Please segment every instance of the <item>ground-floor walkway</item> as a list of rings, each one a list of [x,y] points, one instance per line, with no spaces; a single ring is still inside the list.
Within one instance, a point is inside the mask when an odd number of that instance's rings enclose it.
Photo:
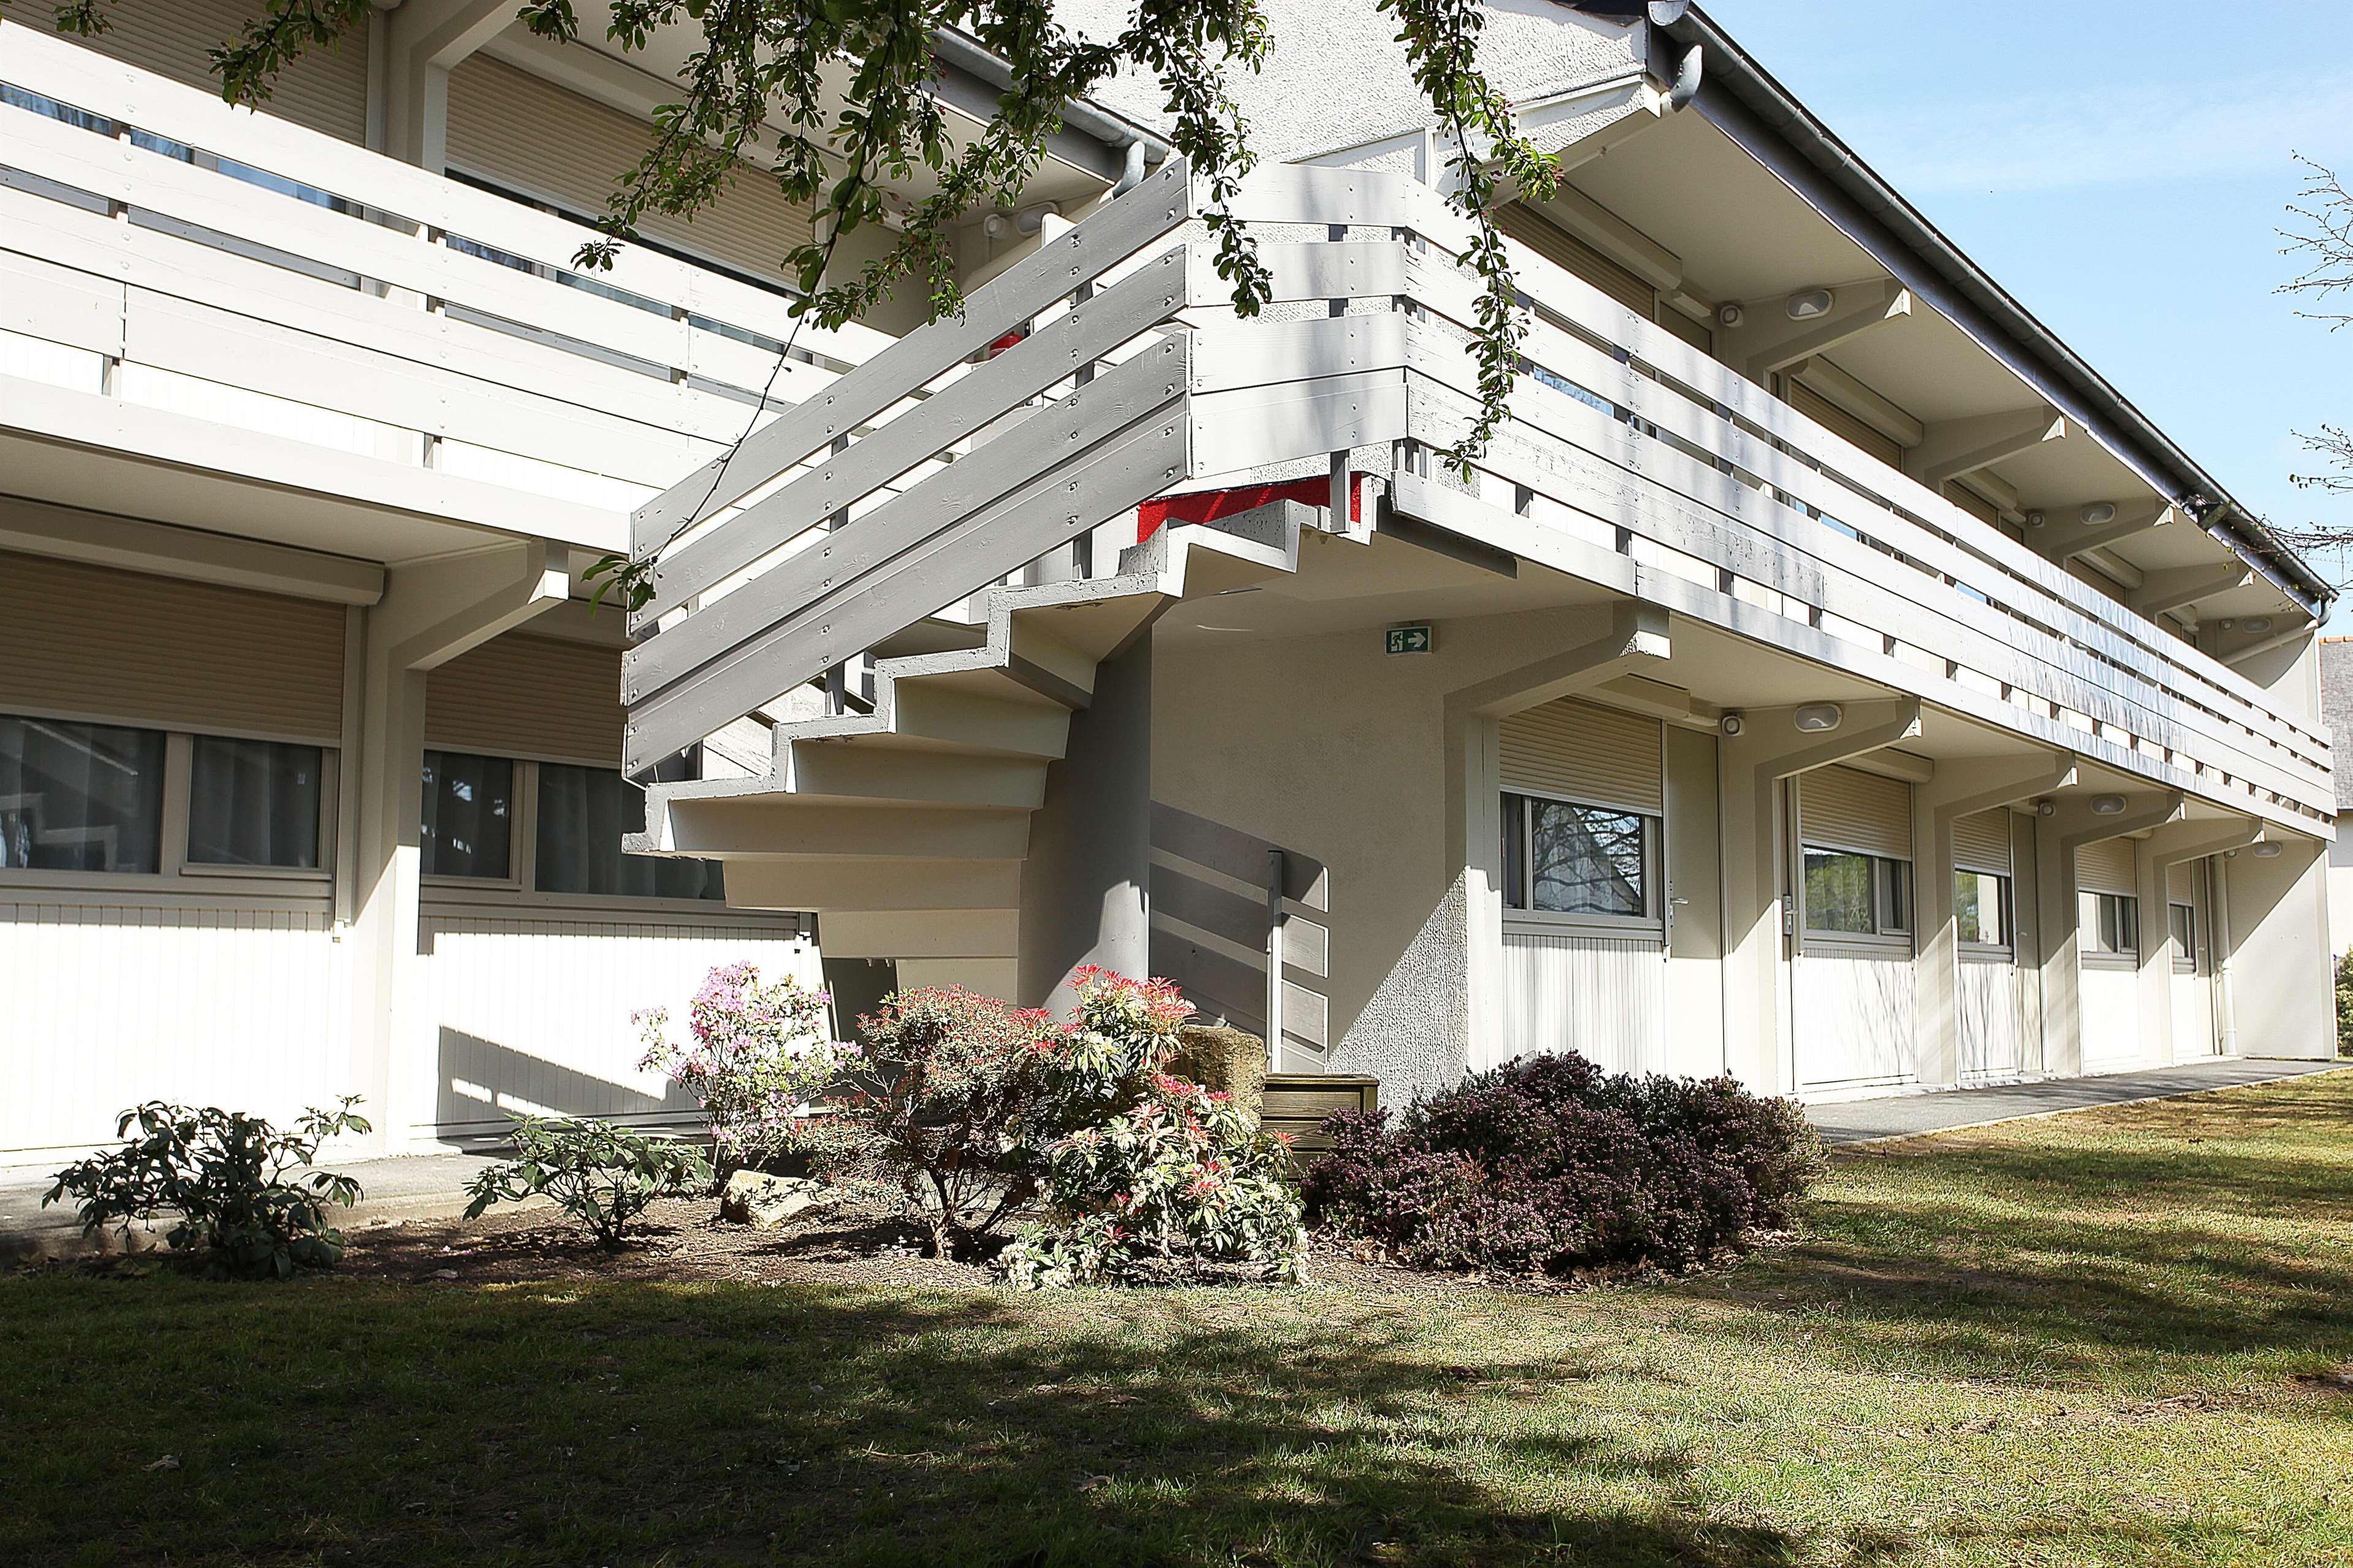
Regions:
[[[2165,1098],[2211,1089],[2270,1081],[2349,1066],[2353,1063],[2242,1058],[2196,1062],[2158,1069],[1809,1106],[1808,1114],[1827,1142],[1834,1145],[1912,1136],[2060,1111]]]

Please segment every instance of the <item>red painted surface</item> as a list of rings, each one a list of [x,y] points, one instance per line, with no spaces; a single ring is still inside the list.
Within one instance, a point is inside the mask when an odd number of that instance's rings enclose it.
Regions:
[[[1328,478],[1313,478],[1292,482],[1190,493],[1145,501],[1137,510],[1137,542],[1148,539],[1167,522],[1207,523],[1280,500],[1292,500],[1329,509],[1331,485]],[[1350,475],[1350,523],[1361,522],[1362,507],[1361,475]]]

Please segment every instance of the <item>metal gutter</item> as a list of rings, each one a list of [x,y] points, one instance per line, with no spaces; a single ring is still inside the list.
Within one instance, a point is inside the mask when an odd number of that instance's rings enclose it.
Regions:
[[[1930,303],[1998,353],[2004,342],[2022,350],[2025,363],[2011,368],[2033,371],[2060,410],[2090,430],[2177,504],[2203,499],[2191,511],[2201,525],[2317,620],[2337,591],[2231,496],[2222,485],[1969,258],[1840,140],[1696,6],[1671,2],[1648,7],[1653,30],[1705,54],[1705,70],[1694,101],[1704,114],[1790,184]],[[1602,0],[1569,0],[1574,8],[1614,14],[1631,8]],[[1907,278],[1897,255],[1926,264],[1934,279]]]
[[[1060,115],[1066,129],[1107,149],[1109,156],[1098,171],[1116,184],[1131,169],[1130,147],[1141,146],[1144,163],[1155,167],[1173,153],[1170,145],[1152,131],[1086,100],[1065,100]],[[978,109],[983,118],[993,113],[996,96],[1012,88],[1013,75],[1007,63],[969,36],[944,26],[934,31],[934,52],[944,76],[960,75],[987,89],[987,107],[960,102],[957,106],[970,113]]]

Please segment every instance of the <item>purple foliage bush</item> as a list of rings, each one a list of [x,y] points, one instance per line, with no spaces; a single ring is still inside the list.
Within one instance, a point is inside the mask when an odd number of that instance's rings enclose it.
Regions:
[[[1754,1096],[1727,1077],[1705,1080],[1608,1074],[1576,1054],[1525,1056],[1415,1103],[1393,1121],[1388,1112],[1339,1114],[1328,1123],[1335,1146],[1309,1170],[1304,1188],[1310,1214],[1340,1234],[1371,1241],[1409,1267],[1556,1273],[1608,1264],[1683,1266],[1756,1231],[1784,1227],[1822,1164],[1819,1141],[1794,1103]]]

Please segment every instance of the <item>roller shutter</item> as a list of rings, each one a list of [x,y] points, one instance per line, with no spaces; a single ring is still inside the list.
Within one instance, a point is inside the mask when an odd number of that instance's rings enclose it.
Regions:
[[[1656,292],[1646,279],[1606,257],[1526,206],[1514,203],[1493,210],[1496,226],[1505,236],[1525,245],[1538,255],[1587,281],[1647,321],[1657,318]]]
[[[2193,866],[2184,861],[2168,868],[2168,898],[2169,902],[2189,904],[2195,901]]]
[[[447,153],[450,166],[526,195],[547,200],[579,217],[602,215],[617,179],[643,155],[654,133],[651,125],[492,58],[477,54],[452,68],[449,84]],[[808,211],[786,202],[765,172],[749,165],[691,221],[651,212],[638,220],[647,237],[771,281],[785,280],[779,263],[787,252],[811,237]]]
[[[1954,826],[1955,868],[2007,876],[2011,874],[2010,812],[1997,808],[1956,818]]]
[[[341,734],[345,614],[339,605],[37,557],[0,553],[11,602],[0,619],[0,709],[47,712],[166,729],[309,740],[334,745]]]
[[[246,22],[264,14],[259,0],[111,0],[102,10],[111,26],[104,33],[72,40],[103,55],[219,97],[222,82],[209,68],[209,51],[238,37]],[[286,68],[275,80],[263,111],[353,143],[364,143],[368,68],[366,24],[362,22],[330,48],[312,49]]]
[[[1662,814],[1662,725],[1658,721],[1565,699],[1504,717],[1500,725],[1501,778],[1505,790],[1562,795],[1576,800],[1656,816]]]
[[[2077,883],[2080,890],[2132,896],[2137,894],[2134,839],[2114,838],[2083,846],[2076,851]]]
[[[1899,466],[1904,448],[1897,441],[1820,395],[1801,381],[1785,378],[1783,393],[1794,409],[1862,451],[1890,466]]]
[[[438,749],[618,767],[624,715],[619,703],[620,656],[617,649],[508,633],[430,672],[425,728],[428,744]]]
[[[1906,859],[1911,857],[1911,791],[1907,783],[1835,765],[1806,773],[1798,780],[1802,838],[1810,845],[1860,851]]]

